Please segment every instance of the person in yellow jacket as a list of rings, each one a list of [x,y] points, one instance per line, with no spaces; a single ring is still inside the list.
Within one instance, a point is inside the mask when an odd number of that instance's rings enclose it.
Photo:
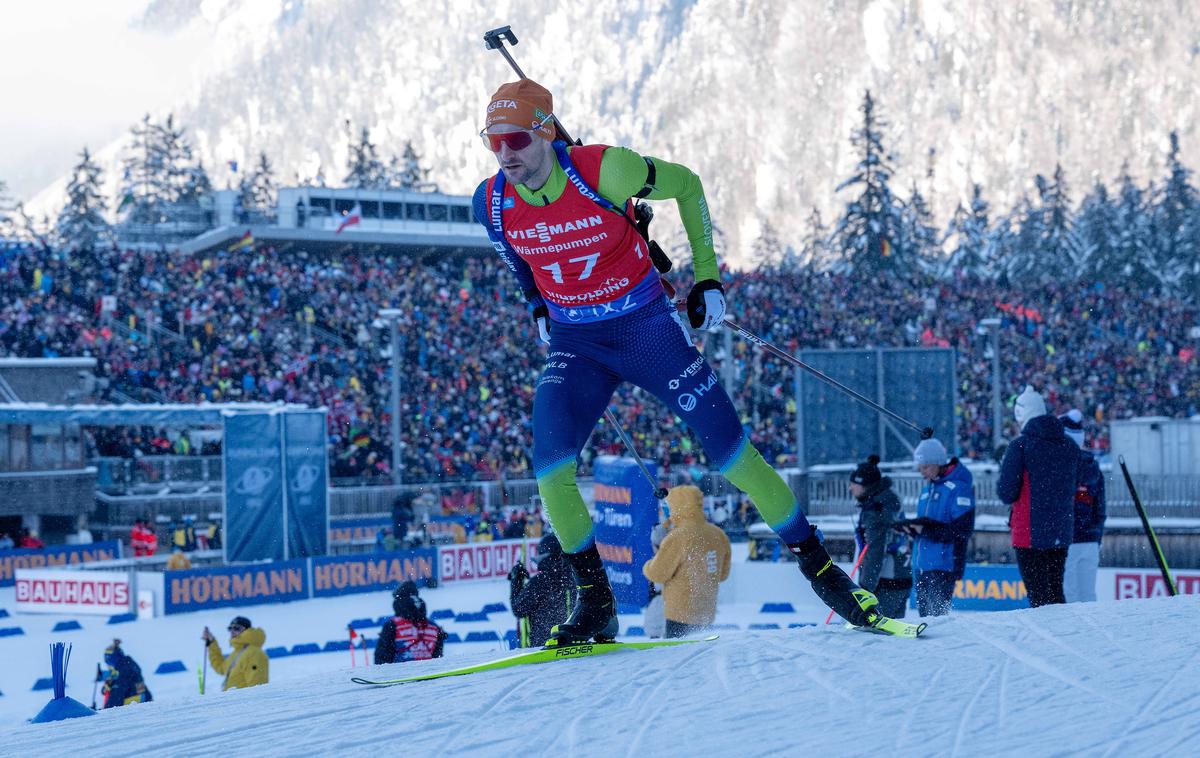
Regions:
[[[729,539],[721,529],[707,522],[703,510],[703,495],[696,486],[686,485],[673,488],[668,492],[667,500],[673,527],[663,540],[657,554],[643,566],[643,573],[650,581],[662,584],[666,618],[665,633],[666,638],[687,636],[712,624],[715,619],[719,584],[729,577],[731,556]]]
[[[205,627],[202,637],[206,642],[209,660],[215,673],[225,675],[222,690],[250,687],[268,683],[268,658],[264,652],[265,632],[259,628],[254,628],[247,618],[240,616],[233,619],[228,628],[231,636],[232,651],[228,656],[224,655],[209,629]]]

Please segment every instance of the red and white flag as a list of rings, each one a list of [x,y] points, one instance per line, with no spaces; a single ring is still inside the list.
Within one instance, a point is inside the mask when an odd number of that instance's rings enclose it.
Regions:
[[[360,203],[356,203],[347,215],[341,221],[335,233],[340,233],[348,227],[359,224],[361,220],[362,212]]]

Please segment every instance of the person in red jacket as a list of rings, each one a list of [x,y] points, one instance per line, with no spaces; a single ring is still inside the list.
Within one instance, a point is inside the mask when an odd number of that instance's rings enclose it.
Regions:
[[[383,624],[374,655],[375,664],[423,660],[442,657],[444,642],[447,636],[440,626],[428,620],[424,601],[418,596],[415,582],[405,581],[394,593],[393,607],[395,616]]]
[[[25,549],[41,549],[45,547],[45,543],[38,538],[29,528],[23,528],[21,534],[21,538],[17,546]]]
[[[132,548],[135,557],[151,556],[155,554],[157,547],[157,537],[155,531],[151,528],[146,520],[139,518],[135,522],[130,534]]]

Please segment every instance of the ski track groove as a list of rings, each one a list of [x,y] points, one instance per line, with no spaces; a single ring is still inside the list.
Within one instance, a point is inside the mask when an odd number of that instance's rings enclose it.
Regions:
[[[515,676],[516,681],[501,688],[499,693],[490,698],[489,702],[473,715],[473,719],[485,719],[487,715],[521,689],[528,682],[529,672],[520,672],[524,675]],[[455,754],[459,752],[459,746],[467,735],[477,737],[477,731],[469,730],[459,730],[448,743],[445,748],[446,754]],[[460,749],[467,750],[478,745],[467,745]]]
[[[909,735],[912,723],[917,715],[921,705],[934,690],[949,665],[944,663],[929,678],[924,689],[914,701],[911,707],[907,709],[906,717],[901,725],[894,744],[894,749],[896,753],[905,754],[904,744]]]
[[[642,719],[642,724],[634,735],[630,744],[626,750],[626,754],[629,758],[633,758],[639,754],[638,749],[643,738],[647,731],[652,728],[659,728],[659,724],[653,719]],[[632,699],[638,700],[643,703],[652,703],[655,695],[665,688],[675,683],[672,676],[661,676],[645,695],[641,692],[636,693]],[[677,672],[685,669],[695,660],[710,652],[702,647],[675,665],[671,667],[672,672]],[[713,643],[698,643],[698,646],[704,646]]]
[[[1001,664],[996,664],[991,667],[987,676],[982,679],[971,698],[961,710],[955,732],[954,742],[951,751],[951,755],[959,755],[969,727],[969,718],[973,711],[976,704],[982,697],[1001,668]]]
[[[996,648],[1010,657],[1014,658],[1039,672],[1074,688],[1079,689],[1098,699],[1112,703],[1113,701],[1106,695],[1097,691],[1083,682],[1073,677],[1063,675],[1052,666],[1034,655],[1027,653],[1015,644],[1007,642],[1000,642],[974,629],[967,627],[974,637]]]
[[[1154,721],[1144,726],[1141,724],[1148,714],[1152,713],[1158,702],[1168,695],[1175,680],[1186,672],[1190,675],[1194,675],[1192,664],[1200,653],[1194,649],[1186,665],[1176,666],[1170,677],[1158,687],[1154,695],[1148,700],[1143,703],[1127,728],[1117,736],[1104,754],[1105,757],[1114,755],[1125,741],[1130,737],[1141,732],[1149,726],[1153,726]],[[1197,693],[1193,691],[1187,699],[1195,699]]]

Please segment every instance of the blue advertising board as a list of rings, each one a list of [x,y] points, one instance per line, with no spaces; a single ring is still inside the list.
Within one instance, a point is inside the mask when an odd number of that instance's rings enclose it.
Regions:
[[[1026,590],[1018,568],[1014,565],[968,564],[965,569],[963,578],[956,583],[952,604],[952,609],[959,610],[999,611],[1029,608]],[[917,608],[915,590],[910,598],[910,607]]]
[[[224,444],[225,498],[225,559],[229,563],[281,559],[285,558],[284,507],[282,458],[280,440],[281,428],[280,415],[271,413],[238,413],[226,415]]]
[[[98,561],[118,559],[122,557],[122,546],[120,541],[115,540],[82,545],[57,545],[44,548],[21,548],[0,550],[0,587],[15,586],[15,570],[19,568],[53,568],[71,566]]]
[[[633,459],[613,456],[600,456],[594,462],[594,539],[603,561],[620,610],[637,610],[648,604],[649,584],[642,571],[642,566],[652,557],[651,530],[658,520],[659,505],[652,488]],[[654,463],[646,461],[652,477],[655,473]]]
[[[165,587],[164,612],[170,614],[216,608],[300,600],[310,597],[307,558],[256,565],[192,569],[179,571],[167,571],[164,576]]]
[[[305,412],[288,412],[283,415],[286,485],[287,558],[323,555],[327,552],[328,530],[328,502],[325,415],[325,411],[316,410]]]
[[[344,594],[393,590],[404,581],[411,580],[422,586],[436,577],[438,551],[432,548],[343,556],[316,557],[312,559],[313,597],[335,596]]]

